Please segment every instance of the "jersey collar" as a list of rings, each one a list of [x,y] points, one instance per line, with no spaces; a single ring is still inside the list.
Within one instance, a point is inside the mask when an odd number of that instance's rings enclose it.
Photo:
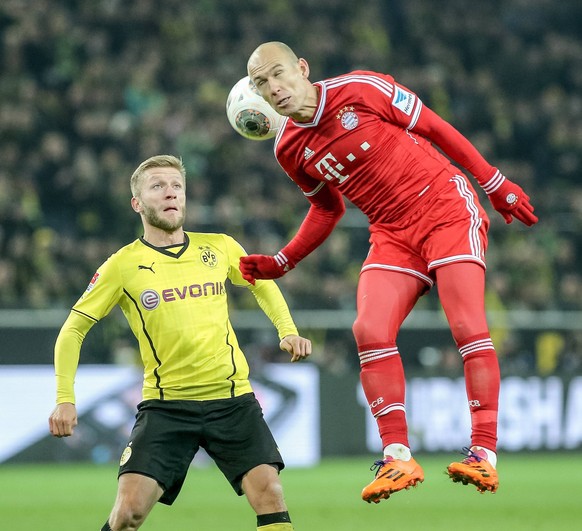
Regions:
[[[167,246],[159,247],[153,245],[148,242],[141,235],[139,240],[145,245],[167,256],[178,258],[186,251],[188,247],[190,242],[188,234],[184,232],[184,244],[176,244]],[[173,252],[177,247],[181,247],[177,252]]]
[[[319,88],[319,98],[315,113],[312,121],[308,122],[297,122],[293,120],[293,124],[297,127],[303,128],[314,127],[318,125],[324,110],[326,102],[327,90],[326,86],[323,82],[319,81],[313,84]]]

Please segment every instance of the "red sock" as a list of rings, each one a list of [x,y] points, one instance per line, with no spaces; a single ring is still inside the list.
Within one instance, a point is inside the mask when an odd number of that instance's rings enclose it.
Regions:
[[[372,413],[376,419],[381,439],[384,447],[392,443],[400,443],[409,447],[405,409],[405,377],[400,355],[397,348],[394,344],[379,343],[358,346],[361,366],[360,378],[363,389]]]
[[[500,385],[500,371],[497,357],[492,343],[489,334],[485,333],[470,337],[458,343],[459,351],[463,357],[465,380],[467,394],[471,418],[472,431],[471,436],[471,445],[480,446],[496,452],[497,437],[498,401]]]

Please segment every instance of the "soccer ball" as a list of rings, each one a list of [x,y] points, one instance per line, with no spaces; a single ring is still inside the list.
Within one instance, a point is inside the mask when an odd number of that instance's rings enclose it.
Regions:
[[[264,140],[274,138],[286,117],[277,113],[260,95],[249,77],[245,76],[234,85],[229,94],[226,104],[226,113],[229,121],[234,130],[247,139],[256,140]]]

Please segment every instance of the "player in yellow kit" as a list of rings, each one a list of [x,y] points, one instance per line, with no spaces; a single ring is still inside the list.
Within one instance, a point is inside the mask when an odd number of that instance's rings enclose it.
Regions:
[[[145,235],[116,252],[97,270],[85,292],[73,307],[58,336],[55,346],[57,405],[49,419],[50,432],[57,437],[71,436],[77,423],[74,382],[83,340],[92,326],[119,304],[137,339],[144,368],[143,401],[139,404],[135,424],[120,463],[117,499],[103,531],[135,530],[140,527],[157,501],[172,505],[180,490],[194,455],[202,446],[214,460],[239,496],[244,493],[257,515],[257,529],[261,531],[287,531],[293,529],[284,499],[279,474],[284,464],[249,382],[249,366],[239,346],[228,316],[226,282],[249,288],[278,331],[281,349],[290,353],[292,362],[306,358],[311,352],[311,341],[299,336],[282,294],[273,281],[258,280],[253,286],[243,279],[238,267],[240,257],[247,254],[234,239],[227,235],[186,232],[183,228],[185,216],[185,170],[180,160],[170,155],[158,155],[143,161],[131,177],[132,207],[141,217]]]

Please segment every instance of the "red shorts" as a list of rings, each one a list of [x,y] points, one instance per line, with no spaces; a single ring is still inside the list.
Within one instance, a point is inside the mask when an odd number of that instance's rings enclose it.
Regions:
[[[371,269],[380,269],[400,272],[414,276],[420,279],[431,287],[434,283],[434,272],[438,267],[457,262],[475,262],[485,268],[485,256],[487,245],[487,233],[489,226],[489,218],[480,203],[474,189],[464,176],[458,175],[450,179],[449,183],[435,199],[421,210],[406,220],[393,224],[376,223],[370,226],[370,251],[362,267],[362,272]]]

